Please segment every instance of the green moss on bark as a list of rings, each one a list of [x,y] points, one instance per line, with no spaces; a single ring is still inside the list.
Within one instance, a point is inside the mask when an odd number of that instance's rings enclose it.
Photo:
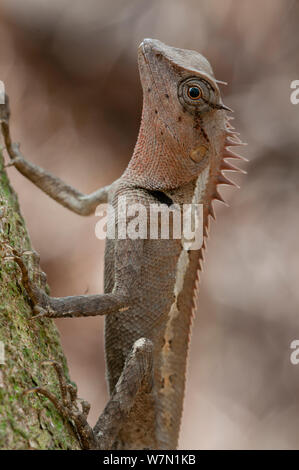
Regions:
[[[18,266],[13,262],[4,262],[2,255],[0,259],[0,339],[3,343],[5,348],[5,363],[0,365],[0,449],[80,449],[79,443],[69,424],[64,422],[52,404],[46,398],[33,394],[24,395],[25,391],[38,385],[46,385],[49,390],[59,396],[57,377],[50,366],[41,366],[41,362],[48,359],[56,360],[63,364],[67,374],[67,365],[60,343],[59,334],[52,320],[47,319],[31,320],[32,313],[26,294],[20,281],[20,272]],[[0,247],[3,255],[3,239],[7,239],[9,244],[21,251],[30,250],[31,246],[25,224],[20,212],[16,195],[11,187],[6,173],[3,167],[3,159],[0,154]],[[32,258],[28,255],[28,267],[32,270]]]

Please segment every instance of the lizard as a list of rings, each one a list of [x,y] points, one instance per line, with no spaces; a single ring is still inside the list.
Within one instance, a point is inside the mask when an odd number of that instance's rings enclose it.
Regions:
[[[168,46],[158,40],[144,39],[138,49],[138,65],[143,94],[143,104],[141,122],[135,149],[127,167],[122,176],[114,182],[88,195],[82,193],[23,157],[19,144],[13,143],[10,132],[8,103],[1,113],[1,129],[12,165],[39,188],[59,203],[80,215],[91,215],[100,203],[109,203],[115,208],[120,197],[125,197],[128,203],[142,203],[148,211],[151,204],[201,204],[203,212],[203,244],[196,250],[185,249],[181,239],[107,239],[105,249],[104,294],[54,298],[31,282],[23,257],[14,252],[14,258],[22,271],[22,278],[36,318],[45,316],[51,318],[105,315],[105,356],[110,399],[93,429],[87,422],[88,406],[84,401],[81,410],[78,405],[76,393],[66,380],[59,365],[54,363],[61,389],[62,401],[40,386],[34,390],[48,397],[63,415],[72,422],[84,449],[177,449],[183,406],[187,361],[197,288],[209,227],[210,217],[215,218],[213,200],[225,202],[219,191],[218,185],[235,185],[222,171],[243,171],[231,164],[230,159],[245,159],[233,151],[232,147],[243,144],[231,124],[227,111],[232,111],[223,104],[219,88],[220,81],[216,80],[211,66],[207,59],[197,52]]]

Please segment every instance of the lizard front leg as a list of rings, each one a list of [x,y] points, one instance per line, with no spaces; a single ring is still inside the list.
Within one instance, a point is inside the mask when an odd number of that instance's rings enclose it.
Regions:
[[[109,192],[113,184],[103,187],[88,195],[84,194],[76,189],[65,183],[60,179],[42,168],[26,160],[21,153],[18,144],[12,142],[10,131],[9,120],[10,113],[8,103],[8,98],[6,95],[4,104],[0,104],[0,115],[1,131],[3,136],[6,149],[11,160],[9,166],[15,166],[18,170],[21,173],[44,192],[59,203],[72,211],[80,215],[89,215],[93,213],[98,204],[107,202]]]
[[[10,248],[10,256],[6,256],[7,260],[14,260],[18,265],[22,274],[22,283],[31,301],[35,315],[34,318],[44,317],[55,318],[60,318],[104,315],[121,311],[129,308],[131,301],[127,295],[123,292],[121,288],[116,288],[114,292],[100,295],[84,295],[63,297],[57,298],[48,296],[45,291],[34,284],[30,279],[27,267],[21,255],[14,248]]]
[[[27,268],[22,256],[13,247],[9,247],[10,252],[8,258],[15,261],[18,265],[22,274],[22,282],[32,304],[35,317],[64,318],[104,315],[128,310],[134,303],[138,294],[138,284],[141,267],[141,261],[143,249],[143,240],[127,240],[117,240],[115,249],[116,271],[114,287],[112,292],[98,295],[83,295],[63,297],[57,298],[48,296],[44,290],[40,288],[31,281]]]

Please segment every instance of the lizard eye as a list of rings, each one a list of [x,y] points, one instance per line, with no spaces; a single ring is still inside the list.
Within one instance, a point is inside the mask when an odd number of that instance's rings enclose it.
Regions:
[[[190,77],[180,82],[178,89],[178,97],[183,107],[192,113],[204,112],[208,111],[213,108],[218,107],[219,95],[213,87],[207,80],[195,77]]]
[[[197,100],[201,98],[202,94],[201,88],[197,86],[190,86],[187,91],[188,97],[193,100]]]

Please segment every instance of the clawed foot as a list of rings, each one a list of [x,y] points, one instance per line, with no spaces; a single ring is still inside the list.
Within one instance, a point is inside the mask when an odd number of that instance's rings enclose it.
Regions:
[[[5,261],[13,261],[17,263],[21,271],[22,277],[22,283],[29,297],[32,304],[34,314],[33,319],[43,317],[51,317],[55,315],[49,307],[47,301],[48,297],[44,290],[46,283],[46,275],[37,268],[35,275],[36,278],[34,283],[30,279],[28,269],[23,258],[24,256],[29,255],[33,256],[34,265],[39,266],[39,255],[34,251],[24,251],[21,253],[7,243],[2,243],[6,251],[4,258]],[[43,289],[37,286],[38,283],[42,285]]]
[[[90,408],[89,403],[77,397],[77,390],[75,386],[67,382],[61,364],[55,361],[49,360],[42,363],[44,365],[49,365],[53,366],[58,378],[61,396],[61,401],[53,394],[43,387],[36,387],[25,392],[26,394],[33,393],[38,393],[46,397],[51,401],[58,411],[60,415],[71,422],[80,440],[83,449],[97,449],[97,443],[92,429],[88,423],[87,418]],[[80,405],[81,409],[79,408],[78,404]]]

